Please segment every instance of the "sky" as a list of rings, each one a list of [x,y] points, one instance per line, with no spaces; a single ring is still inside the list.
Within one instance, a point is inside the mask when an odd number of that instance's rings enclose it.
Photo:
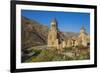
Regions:
[[[60,31],[69,32],[80,32],[80,29],[83,25],[85,28],[87,33],[90,33],[90,14],[89,13],[75,12],[60,12],[56,11],[58,12],[54,11],[44,11],[30,10],[21,10],[21,16],[24,16],[32,20],[35,20],[42,24],[47,26],[50,27],[50,22],[51,24],[52,19],[56,18],[56,19],[58,23],[58,27]]]

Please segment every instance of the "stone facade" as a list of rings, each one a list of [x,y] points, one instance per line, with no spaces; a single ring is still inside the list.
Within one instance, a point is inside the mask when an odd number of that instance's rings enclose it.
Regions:
[[[80,29],[80,34],[78,38],[79,38],[78,41],[79,41],[81,45],[86,46],[87,46],[89,42],[88,41],[89,37],[88,39],[88,34],[86,32],[84,27],[82,25],[81,31]]]
[[[88,46],[89,42],[90,44],[89,37],[89,36],[86,32],[84,27],[83,26],[81,27],[79,36],[76,38],[73,37],[68,39],[67,40],[62,38],[61,34],[59,33],[57,21],[56,19],[53,19],[51,23],[51,26],[48,33],[48,42],[47,43],[48,47],[53,47],[57,49],[60,49],[68,47],[72,47],[80,45],[87,46]]]
[[[51,23],[51,26],[48,33],[48,42],[47,42],[49,47],[58,47],[59,43],[58,33],[58,29],[57,26],[58,28],[56,19],[53,19]]]

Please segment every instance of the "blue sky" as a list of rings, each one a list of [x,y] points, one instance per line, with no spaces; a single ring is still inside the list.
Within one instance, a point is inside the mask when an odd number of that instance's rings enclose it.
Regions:
[[[82,13],[76,12],[63,12],[49,11],[43,11],[29,10],[21,10],[21,15],[26,17],[32,20],[35,20],[41,23],[42,24],[47,26],[50,27],[50,24],[53,18],[57,18],[56,19],[58,23],[58,27],[60,31],[71,32],[79,32],[82,25],[84,25],[85,28],[88,33],[90,33],[90,14],[88,13],[84,13],[80,12]]]

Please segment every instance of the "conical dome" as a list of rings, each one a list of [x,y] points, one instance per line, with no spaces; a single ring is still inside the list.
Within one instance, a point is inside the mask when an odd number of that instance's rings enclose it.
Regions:
[[[85,30],[84,26],[82,24],[81,30]]]
[[[56,18],[54,18],[51,22],[51,26],[55,26],[58,27]]]
[[[82,33],[86,34],[86,30],[83,25],[80,30],[80,33]]]

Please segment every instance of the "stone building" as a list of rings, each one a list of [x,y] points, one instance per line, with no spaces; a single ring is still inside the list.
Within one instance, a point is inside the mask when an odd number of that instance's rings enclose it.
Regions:
[[[57,48],[59,44],[60,46],[60,41],[58,37],[58,25],[56,19],[53,19],[51,23],[51,26],[48,33],[48,40],[47,44],[48,42],[48,47],[56,47]]]
[[[79,44],[84,45],[82,46],[87,46],[89,43],[89,35],[87,34],[85,29],[83,25],[80,30],[80,34],[78,38]]]
[[[90,44],[90,38],[88,34],[87,34],[85,29],[83,25],[80,30],[80,32],[79,36],[75,38],[76,37],[71,37],[73,38],[69,39],[67,43],[68,43],[66,47],[75,46],[80,46],[78,45],[87,46]]]
[[[57,49],[60,49],[68,47],[72,47],[80,45],[87,46],[88,45],[90,41],[89,40],[89,36],[86,32],[84,27],[83,26],[81,27],[79,36],[75,38],[71,37],[73,38],[69,38],[66,40],[63,36],[63,35],[58,29],[58,24],[56,19],[54,19],[51,21],[51,25],[48,33],[48,42],[47,43],[48,47],[53,47]]]

